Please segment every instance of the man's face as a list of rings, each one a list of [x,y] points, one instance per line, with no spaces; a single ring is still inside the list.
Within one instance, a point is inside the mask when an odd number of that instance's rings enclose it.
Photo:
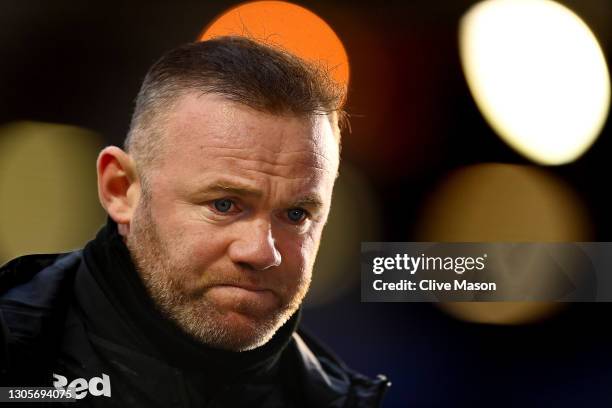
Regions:
[[[297,309],[308,289],[322,231],[329,212],[333,186],[339,163],[338,146],[327,116],[302,117],[273,115],[256,111],[218,96],[190,93],[181,97],[173,108],[165,128],[165,141],[161,159],[152,172],[130,225],[127,243],[140,273],[151,295],[162,311],[185,331],[201,341],[215,347],[237,351],[252,349],[266,343]]]

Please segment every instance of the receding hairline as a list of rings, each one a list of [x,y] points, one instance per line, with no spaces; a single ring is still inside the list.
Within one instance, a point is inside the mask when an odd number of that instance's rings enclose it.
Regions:
[[[172,100],[168,102],[160,112],[153,115],[152,119],[144,128],[133,129],[146,135],[134,135],[138,138],[144,137],[148,145],[145,152],[134,151],[130,145],[126,145],[126,152],[135,159],[137,173],[147,182],[146,177],[150,171],[156,169],[164,160],[169,135],[169,128],[170,122],[176,115],[181,102],[187,98],[195,96],[197,98],[209,96],[218,98],[218,102],[227,102],[236,107],[279,118],[293,118],[313,121],[319,118],[325,118],[330,125],[333,137],[337,144],[339,155],[341,147],[341,138],[337,112],[321,113],[306,112],[302,113],[297,113],[289,111],[279,112],[270,112],[264,109],[260,109],[229,98],[224,94],[203,91],[198,89],[185,89],[178,93],[174,94]]]
[[[335,140],[340,145],[341,140],[340,121],[339,113],[337,111],[323,112],[301,112],[297,113],[289,110],[273,112],[246,104],[235,100],[224,94],[213,92],[202,91],[201,89],[194,89],[186,88],[176,93],[164,104],[163,108],[159,108],[150,113],[149,120],[145,123],[140,123],[137,128],[132,129],[132,132],[145,133],[147,135],[133,135],[139,138],[143,137],[147,139],[149,144],[154,144],[162,141],[167,135],[167,129],[168,121],[177,113],[177,109],[181,102],[190,97],[200,98],[210,96],[218,99],[223,102],[227,102],[237,107],[275,117],[284,118],[311,119],[322,118],[326,118],[330,123]],[[126,151],[131,154],[133,153],[131,144],[126,144]]]
[[[324,67],[305,60],[281,48],[242,37],[218,37],[204,42],[186,44],[169,51],[151,66],[143,82],[137,98],[131,125],[124,147],[144,167],[150,167],[158,158],[166,135],[165,126],[175,107],[183,96],[193,93],[218,95],[225,99],[263,113],[287,117],[304,117],[325,116],[331,125],[334,136],[339,146],[341,138],[340,128],[348,123],[343,109],[346,89],[333,81],[328,72]]]

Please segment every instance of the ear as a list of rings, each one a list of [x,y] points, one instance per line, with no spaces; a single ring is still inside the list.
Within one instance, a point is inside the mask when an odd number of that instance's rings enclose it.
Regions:
[[[120,233],[123,235],[129,230],[129,226],[135,209],[140,199],[141,192],[140,181],[137,176],[134,162],[131,156],[116,146],[110,146],[103,149],[100,153],[97,160],[97,168],[98,190],[99,199],[102,206],[113,220],[118,224]]]

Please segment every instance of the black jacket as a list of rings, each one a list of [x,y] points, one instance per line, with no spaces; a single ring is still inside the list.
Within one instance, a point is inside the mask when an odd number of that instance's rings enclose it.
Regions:
[[[384,375],[373,380],[353,371],[302,330],[290,331],[279,355],[267,360],[267,367],[257,367],[243,376],[228,380],[229,368],[206,361],[193,369],[177,367],[156,355],[130,346],[135,343],[121,337],[106,336],[90,328],[92,317],[122,334],[121,319],[108,313],[114,306],[112,300],[106,299],[92,276],[82,250],[66,254],[25,256],[11,261],[0,269],[0,385],[50,386],[62,376],[69,382],[81,378],[85,397],[67,406],[116,407],[256,407],[378,407],[389,384]],[[103,383],[105,374],[109,378],[111,396],[91,395],[87,386],[95,379],[98,394],[105,389]]]

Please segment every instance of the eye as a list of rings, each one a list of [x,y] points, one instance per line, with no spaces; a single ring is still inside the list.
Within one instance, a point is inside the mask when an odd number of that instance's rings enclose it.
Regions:
[[[290,221],[295,222],[293,223],[298,223],[304,220],[307,214],[305,210],[298,208],[288,209],[287,215]]]
[[[215,209],[220,212],[225,213],[229,212],[234,204],[232,200],[228,199],[218,199],[220,200],[215,200],[213,203]]]

